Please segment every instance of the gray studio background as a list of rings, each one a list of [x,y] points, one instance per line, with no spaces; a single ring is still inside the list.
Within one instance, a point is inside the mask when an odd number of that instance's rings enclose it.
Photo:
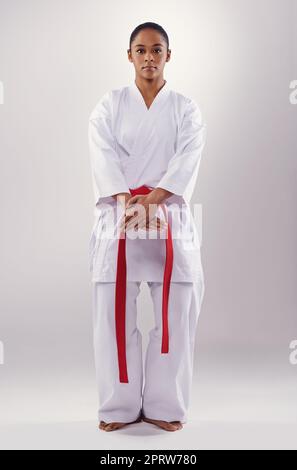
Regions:
[[[297,338],[296,301],[296,202],[297,106],[290,102],[290,83],[297,78],[297,0],[201,0],[136,2],[81,0],[0,0],[0,78],[3,88],[3,102],[0,106],[0,142],[1,164],[0,204],[1,212],[1,273],[0,338],[4,346],[4,362],[0,367],[0,445],[4,448],[209,448],[285,448],[296,447],[297,395],[297,366],[289,362],[290,342]],[[195,99],[199,104],[208,128],[207,141],[192,202],[202,204],[202,258],[206,289],[197,331],[195,355],[195,370],[189,423],[179,433],[163,433],[145,423],[114,433],[96,431],[97,396],[92,345],[91,292],[88,253],[88,245],[92,227],[94,205],[87,137],[88,116],[99,98],[108,90],[130,84],[134,78],[134,68],[127,58],[129,36],[134,27],[145,21],[159,22],[169,34],[172,56],[163,73],[170,87]],[[152,306],[146,283],[142,283],[139,301],[139,327],[143,330],[145,350],[148,330],[153,326]]]

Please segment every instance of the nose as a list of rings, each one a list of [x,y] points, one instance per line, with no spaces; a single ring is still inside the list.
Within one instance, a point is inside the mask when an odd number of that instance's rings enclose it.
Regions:
[[[145,60],[146,62],[149,61],[153,60],[153,54],[151,52],[147,52],[145,56]]]

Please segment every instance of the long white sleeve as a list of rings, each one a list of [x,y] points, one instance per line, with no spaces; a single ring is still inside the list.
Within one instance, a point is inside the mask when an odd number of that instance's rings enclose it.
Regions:
[[[176,152],[170,160],[166,172],[156,186],[167,190],[179,196],[184,196],[189,186],[194,187],[195,181],[197,177],[203,146],[204,148],[206,133],[206,126],[202,121],[201,113],[198,106],[195,101],[189,99],[185,111],[181,126],[178,133]]]
[[[110,197],[115,194],[123,192],[130,192],[124,175],[122,170],[119,156],[117,155],[116,148],[111,126],[112,112],[111,97],[110,93],[106,93],[100,100],[91,114],[89,120],[88,135],[90,156],[95,197],[96,203],[103,198]]]

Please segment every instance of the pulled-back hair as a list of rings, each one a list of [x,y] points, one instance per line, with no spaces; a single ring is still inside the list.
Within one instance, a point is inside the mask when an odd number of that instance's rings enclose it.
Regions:
[[[156,23],[152,22],[146,22],[137,26],[132,32],[130,36],[129,47],[130,51],[131,49],[131,44],[139,32],[144,29],[153,29],[157,31],[162,35],[164,39],[167,44],[167,49],[169,49],[169,39],[167,34],[163,27]]]

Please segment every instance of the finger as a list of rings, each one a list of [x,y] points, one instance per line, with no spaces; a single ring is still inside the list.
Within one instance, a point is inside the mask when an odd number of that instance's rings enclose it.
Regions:
[[[119,226],[120,232],[121,233],[125,232],[125,224],[122,224]]]
[[[125,215],[128,216],[134,215],[134,214],[136,211],[136,209],[132,206],[128,208],[126,208]]]
[[[119,223],[119,228],[121,232],[124,231],[125,227],[125,218],[122,218]]]
[[[162,227],[167,228],[168,226],[168,222],[165,220],[161,220],[161,223]]]
[[[128,200],[127,207],[137,202],[140,197],[142,196],[139,195],[137,195],[132,197]]]
[[[161,221],[160,223],[160,227],[165,229],[166,228],[168,227],[168,223],[167,222]]]
[[[157,223],[156,219],[154,218],[150,220],[149,219],[148,224],[149,226],[156,227]]]
[[[131,229],[132,229],[136,230],[140,225],[138,221],[133,221],[135,222],[132,222],[126,225],[126,229],[127,231]]]
[[[154,217],[148,221],[148,224],[153,224],[151,225],[158,227],[156,226],[160,226],[163,222],[157,217]]]
[[[158,229],[157,228],[151,225],[147,225],[145,229],[147,232],[154,232]]]
[[[124,222],[126,224],[131,220],[133,220],[131,219],[136,217],[133,213],[133,215],[126,216]]]
[[[130,221],[137,218],[138,214],[134,214],[130,215],[124,215],[121,220],[121,224],[125,225]]]
[[[147,226],[149,230],[154,230],[152,231],[158,230],[158,222],[156,218],[151,219],[148,223]]]
[[[136,216],[137,217],[133,217],[126,225],[126,230],[130,230],[132,228],[137,224],[143,223],[143,219],[140,218]]]
[[[130,220],[131,220],[133,216],[127,216],[129,217],[123,216],[122,217],[119,224],[121,228],[125,227],[126,223]]]
[[[134,222],[132,221],[137,220],[137,217],[139,216],[131,215],[133,216],[128,216],[123,219],[122,224],[125,227],[127,227],[127,224],[131,221],[133,224]]]
[[[157,219],[157,226],[160,228],[166,228],[167,226],[167,222],[163,220],[162,221],[159,217],[155,218]]]

